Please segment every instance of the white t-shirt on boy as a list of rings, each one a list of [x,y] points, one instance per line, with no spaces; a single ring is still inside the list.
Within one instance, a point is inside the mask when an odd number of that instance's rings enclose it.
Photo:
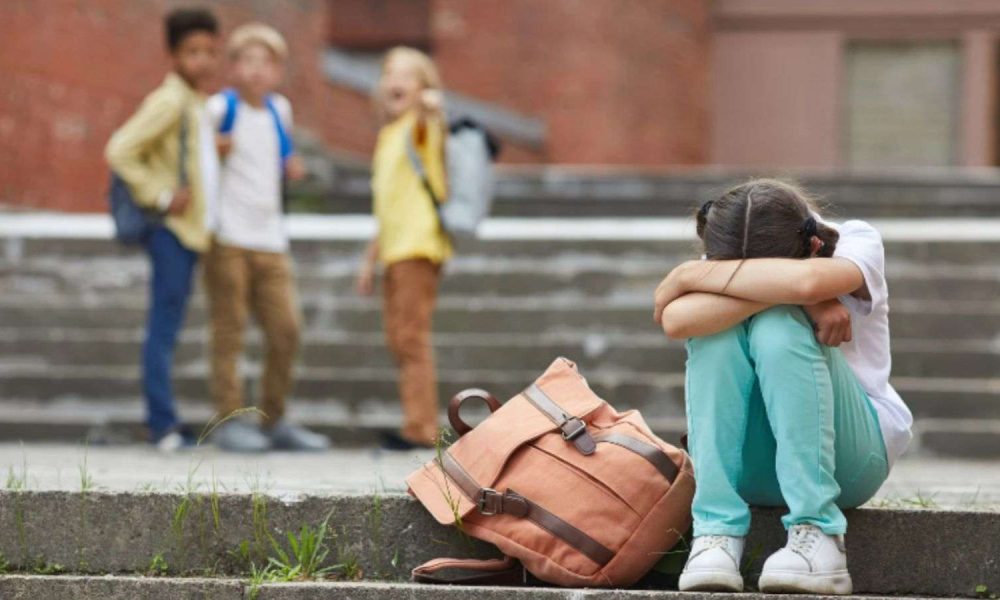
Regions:
[[[869,397],[878,416],[890,467],[902,455],[912,437],[913,418],[909,409],[889,382],[891,367],[888,294],[885,273],[884,247],[881,236],[876,229],[864,221],[850,220],[842,224],[826,223],[838,230],[840,237],[833,256],[852,261],[861,271],[872,300],[864,300],[852,295],[845,295],[838,298],[852,314],[852,340],[840,346],[842,353]]]
[[[281,183],[280,142],[273,115],[266,106],[254,107],[240,99],[237,109],[232,131],[232,149],[222,164],[215,227],[216,237],[224,244],[252,250],[271,252],[285,252],[289,248],[283,212]],[[205,106],[216,132],[226,114],[227,102],[224,94],[217,94],[209,98]],[[272,98],[285,130],[290,132],[292,125],[292,110],[289,101],[276,93]]]

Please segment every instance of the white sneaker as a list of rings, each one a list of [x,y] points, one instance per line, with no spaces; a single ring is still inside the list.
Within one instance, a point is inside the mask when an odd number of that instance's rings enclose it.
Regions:
[[[720,591],[739,592],[743,590],[743,579],[740,572],[740,564],[745,542],[743,537],[709,535],[694,538],[688,560],[679,579],[679,591]]]
[[[760,591],[766,593],[807,593],[831,595],[848,595],[852,593],[852,581],[847,568],[846,549],[843,535],[828,535],[812,524],[798,524],[790,529],[786,546],[769,557],[764,565],[759,582]]]

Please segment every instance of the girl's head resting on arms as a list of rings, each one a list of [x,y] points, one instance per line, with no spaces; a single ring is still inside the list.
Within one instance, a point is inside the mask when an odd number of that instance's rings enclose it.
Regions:
[[[441,79],[437,68],[429,56],[417,49],[406,47],[395,47],[387,52],[383,60],[379,81],[375,91],[374,99],[376,111],[383,122],[393,121],[412,109],[417,108],[422,102],[426,105],[434,102],[428,102],[427,96],[439,95],[442,87]]]
[[[705,257],[711,260],[734,260],[754,258],[790,258],[829,257],[833,255],[839,236],[837,231],[820,220],[812,198],[802,189],[789,183],[772,179],[755,179],[731,189],[715,200],[706,202],[697,212],[697,234],[702,241]]]

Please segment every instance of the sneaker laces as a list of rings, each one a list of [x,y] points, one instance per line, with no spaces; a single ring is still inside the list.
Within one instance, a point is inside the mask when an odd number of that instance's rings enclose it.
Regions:
[[[703,540],[701,544],[703,550],[706,550],[714,548],[720,548],[728,551],[729,545],[727,536],[712,535],[702,537]]]
[[[791,550],[795,551],[804,556],[810,556],[820,538],[820,530],[814,526],[806,524],[792,526],[790,533],[791,533],[788,546]]]

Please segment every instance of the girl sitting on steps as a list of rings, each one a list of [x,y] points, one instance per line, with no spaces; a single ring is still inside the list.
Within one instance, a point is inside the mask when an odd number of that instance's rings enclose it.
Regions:
[[[742,591],[740,561],[750,522],[749,505],[789,507],[782,521],[788,532],[788,544],[765,561],[759,585],[761,591],[849,595],[852,590],[844,542],[847,524],[841,509],[860,506],[875,494],[911,438],[912,414],[889,383],[890,359],[887,294],[882,240],[877,231],[864,221],[849,221],[837,226],[821,220],[803,190],[776,180],[752,180],[703,205],[697,215],[697,232],[703,243],[706,260],[689,261],[672,270],[656,290],[654,317],[669,337],[687,340],[686,393],[689,443],[698,484],[693,506],[695,540],[679,584],[682,591]]]

